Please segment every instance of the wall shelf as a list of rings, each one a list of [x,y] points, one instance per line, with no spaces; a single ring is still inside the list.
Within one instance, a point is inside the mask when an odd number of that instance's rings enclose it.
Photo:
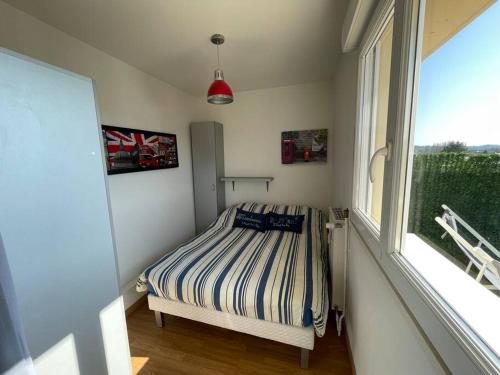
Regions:
[[[235,182],[239,181],[240,182],[262,181],[266,183],[266,190],[269,191],[269,183],[275,179],[272,177],[221,177],[220,180],[224,182],[231,182],[232,184],[233,192],[235,189]]]

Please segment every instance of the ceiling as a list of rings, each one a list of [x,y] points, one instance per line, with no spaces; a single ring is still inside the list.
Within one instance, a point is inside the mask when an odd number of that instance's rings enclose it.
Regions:
[[[204,96],[211,81],[216,64],[216,50],[209,40],[211,33],[223,33],[226,37],[226,42],[221,48],[221,64],[227,81],[235,91],[240,91],[282,86],[329,79],[333,76],[336,59],[340,51],[340,34],[347,0],[79,0],[3,0],[8,3],[59,29],[184,91],[196,96]]]
[[[423,42],[423,58],[426,58],[438,49],[459,32],[477,17],[481,15],[487,8],[493,4],[497,0],[427,0],[425,7],[425,20]]]

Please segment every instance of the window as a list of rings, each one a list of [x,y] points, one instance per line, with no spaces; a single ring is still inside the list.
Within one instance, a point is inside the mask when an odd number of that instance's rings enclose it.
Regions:
[[[423,31],[418,92],[412,125],[413,137],[409,150],[407,183],[408,187],[406,232],[401,247],[401,253],[429,283],[481,338],[496,352],[500,353],[500,240],[500,90],[500,54],[495,46],[500,38],[500,4],[490,5],[490,1],[465,2],[465,6],[459,9],[443,6],[443,1],[427,0]]]
[[[462,1],[440,0],[395,0],[395,4],[388,0],[381,2],[362,42],[359,64],[358,104],[352,222],[412,314],[451,372],[469,373],[498,372],[500,368],[500,126],[500,54],[497,46],[500,35],[500,5],[493,0]]]
[[[356,159],[357,170],[356,174],[357,182],[355,186],[357,187],[355,207],[374,233],[378,234],[380,230],[384,173],[384,162],[383,153],[385,152],[388,108],[390,74],[392,49],[393,16],[392,5],[385,9],[374,27],[373,37],[365,42],[366,46],[361,53],[360,74],[363,78],[361,82],[361,99],[359,104],[357,136],[360,146],[357,150]]]

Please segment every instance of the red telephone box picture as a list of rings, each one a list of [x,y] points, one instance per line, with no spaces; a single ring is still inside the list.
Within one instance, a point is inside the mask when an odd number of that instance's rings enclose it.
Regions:
[[[319,162],[327,162],[327,145],[328,129],[311,129],[313,130],[289,131],[282,132],[281,136],[282,158],[282,164],[306,163]]]
[[[282,163],[285,164],[290,164],[294,162],[294,141],[290,139],[286,139],[282,140]]]

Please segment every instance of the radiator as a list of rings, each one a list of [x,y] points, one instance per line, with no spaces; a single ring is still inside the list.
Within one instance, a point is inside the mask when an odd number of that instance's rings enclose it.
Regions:
[[[336,320],[338,335],[340,335],[345,311],[346,282],[347,260],[348,236],[348,227],[349,223],[348,216],[348,210],[344,210],[337,208],[329,208],[329,221],[326,225],[328,231],[329,263],[331,281],[330,296],[330,308],[336,312]]]

